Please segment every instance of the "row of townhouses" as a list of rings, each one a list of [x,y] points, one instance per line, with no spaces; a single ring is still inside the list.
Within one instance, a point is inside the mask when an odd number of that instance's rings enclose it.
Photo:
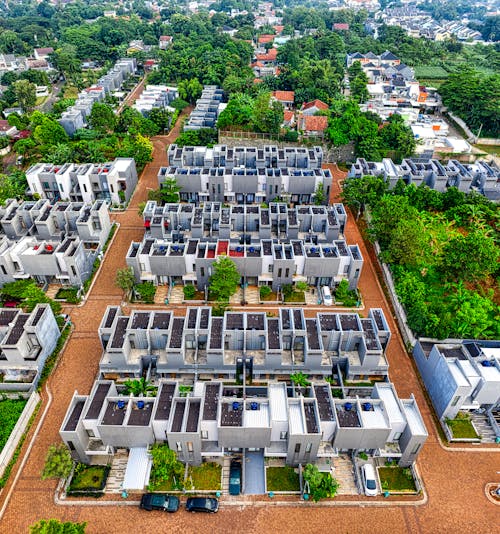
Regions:
[[[109,234],[111,226],[107,204],[102,201],[97,201],[92,204],[87,204],[72,202],[59,202],[53,205],[47,200],[42,200],[19,203],[15,200],[9,200],[0,209],[0,285],[22,279],[33,278],[40,283],[59,283],[65,285],[80,286],[89,278],[96,255],[100,252]]]
[[[137,63],[135,58],[122,58],[113,66],[107,74],[100,78],[96,84],[86,89],[80,93],[74,105],[69,108],[63,113],[58,121],[65,130],[70,137],[78,130],[87,126],[88,120],[95,102],[101,102],[114,91],[119,90],[125,80],[137,71]]]
[[[29,57],[12,54],[0,54],[0,77],[7,72],[21,72],[27,70],[38,70],[47,72],[53,70],[52,67],[48,61],[50,54],[54,52],[54,48],[35,48],[32,57]]]
[[[161,167],[158,174],[158,181],[160,188],[165,181],[174,178],[181,188],[180,195],[181,200],[190,202],[213,201],[246,204],[269,202],[277,199],[284,198],[293,203],[307,204],[314,200],[318,187],[322,186],[326,204],[330,193],[332,178],[330,169],[321,169],[323,154],[321,147],[317,146],[312,148],[286,147],[281,149],[273,145],[261,147],[229,147],[225,145],[216,145],[212,148],[187,146],[179,147],[174,144],[168,148],[169,167]]]
[[[456,160],[450,160],[445,164],[433,159],[423,162],[405,159],[399,165],[394,163],[391,159],[386,158],[379,162],[368,162],[362,158],[358,158],[351,168],[348,175],[349,178],[359,178],[363,176],[382,176],[392,190],[400,178],[408,184],[413,184],[417,186],[424,185],[441,192],[445,191],[450,187],[456,187],[465,194],[475,190],[491,200],[497,201],[500,197],[499,183],[500,179],[500,173],[499,169],[481,160],[471,164],[463,164]]]
[[[137,184],[138,177],[134,158],[116,158],[113,162],[80,164],[68,163],[62,165],[43,163],[38,163],[29,168],[26,172],[27,181],[32,194],[36,194],[53,202],[60,200],[89,203],[99,199],[114,204],[121,204],[129,201]]]
[[[51,308],[49,304],[38,304],[31,313],[24,313],[21,309],[0,308],[0,391],[26,391],[35,387],[42,371],[45,361],[55,348],[60,335],[60,331]]]
[[[210,307],[189,307],[184,317],[175,316],[171,311],[133,311],[130,316],[123,314],[118,306],[109,306],[98,329],[104,351],[99,366],[101,377],[108,379],[146,376],[159,378],[204,379],[214,376],[229,380],[238,378],[238,367],[243,356],[251,376],[257,380],[268,380],[274,377],[285,380],[293,373],[301,371],[314,379],[323,379],[337,373],[340,366],[347,380],[373,379],[384,380],[388,374],[388,362],[385,353],[391,334],[382,309],[370,309],[365,319],[354,313],[321,312],[314,318],[306,318],[302,308],[280,308],[278,317],[268,317],[265,312],[225,312],[223,317],[214,316]]]
[[[215,86],[205,86],[199,99],[197,100],[195,108],[190,115],[189,119],[184,126],[184,131],[204,129],[205,128],[215,128],[218,117],[223,107],[222,103],[223,99],[223,90]]]
[[[414,397],[400,399],[391,383],[376,383],[369,398],[350,397],[334,399],[329,383],[316,381],[299,396],[283,382],[269,382],[266,386],[252,387],[225,386],[221,381],[195,382],[193,391],[187,398],[181,395],[178,381],[160,380],[156,397],[128,397],[120,393],[121,388],[112,381],[98,380],[89,395],[74,394],[60,430],[60,435],[76,460],[92,464],[106,463],[118,448],[146,448],[156,442],[165,442],[176,452],[179,459],[192,465],[199,465],[203,460],[225,455],[225,451],[263,450],[265,457],[284,457],[287,464],[294,466],[312,462],[323,456],[330,457],[335,451],[362,450],[373,451],[376,456],[397,458],[401,466],[410,466],[415,460],[428,435]]]
[[[477,411],[486,415],[497,439],[500,440],[500,341],[470,340],[453,340],[435,341],[421,338],[416,344],[413,350],[414,358],[439,420],[454,419],[460,411]]]
[[[267,208],[256,206],[242,206],[222,207],[220,203],[206,203],[203,208],[191,204],[158,206],[150,200],[144,213],[145,237],[141,243],[132,242],[126,256],[127,265],[133,269],[137,281],[150,281],[156,284],[195,284],[200,291],[207,287],[214,263],[221,256],[229,256],[235,263],[244,285],[270,285],[275,292],[287,284],[303,281],[318,288],[325,285],[334,287],[343,279],[347,280],[351,289],[356,289],[363,265],[363,259],[358,245],[348,245],[340,234],[345,225],[346,215],[343,205],[337,204],[328,208],[324,206],[304,206],[289,208],[284,204],[272,204]]]
[[[171,102],[179,97],[178,88],[165,85],[147,85],[139,97],[135,102],[132,107],[144,115],[147,116],[152,109],[167,109],[172,112],[175,112],[174,108],[170,107]]]

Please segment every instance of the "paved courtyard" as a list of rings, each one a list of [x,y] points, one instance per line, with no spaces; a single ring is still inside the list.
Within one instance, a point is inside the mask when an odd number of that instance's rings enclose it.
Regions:
[[[75,330],[59,363],[42,393],[43,403],[36,420],[23,446],[20,457],[5,488],[0,495],[0,534],[19,534],[28,532],[28,526],[41,518],[56,518],[66,521],[87,521],[87,534],[127,533],[139,529],[143,532],[198,533],[207,531],[219,534],[247,533],[323,532],[348,533],[446,533],[475,534],[500,532],[500,515],[496,506],[485,497],[485,484],[497,480],[500,467],[499,447],[446,450],[440,444],[428,404],[411,360],[406,352],[368,251],[352,218],[347,222],[346,235],[348,242],[357,242],[366,261],[360,281],[365,307],[383,307],[393,333],[388,350],[391,377],[401,396],[415,395],[429,431],[430,436],[419,457],[418,467],[428,495],[428,501],[421,506],[392,504],[390,500],[363,500],[362,506],[346,497],[338,500],[336,505],[321,506],[293,501],[281,506],[269,498],[261,506],[249,499],[248,506],[232,505],[229,499],[216,515],[190,514],[182,510],[173,516],[142,512],[136,505],[128,506],[126,499],[118,505],[106,506],[106,499],[77,505],[55,504],[54,497],[57,481],[41,481],[40,474],[49,445],[60,442],[58,432],[74,390],[84,394],[89,392],[97,371],[102,349],[97,334],[97,327],[107,305],[122,303],[122,292],[114,284],[115,270],[125,266],[125,255],[131,240],[141,240],[143,232],[137,204],[146,198],[147,190],[157,187],[156,175],[160,166],[167,163],[165,148],[177,135],[178,129],[171,136],[154,138],[155,158],[143,173],[128,211],[113,216],[121,225],[109,250],[89,297],[83,306],[65,308],[71,315]],[[331,166],[334,177],[333,197],[339,193],[338,182],[346,174]],[[41,429],[33,440],[33,433],[39,425]],[[128,500],[138,500],[138,495],[131,495]],[[184,313],[180,306],[175,313]],[[310,308],[308,316],[316,311]]]

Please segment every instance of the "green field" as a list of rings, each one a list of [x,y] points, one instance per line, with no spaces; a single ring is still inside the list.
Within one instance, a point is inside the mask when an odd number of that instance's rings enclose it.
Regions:
[[[429,80],[443,80],[447,78],[449,74],[445,69],[439,66],[417,66],[413,68],[415,72],[415,77],[420,80],[422,79]]]

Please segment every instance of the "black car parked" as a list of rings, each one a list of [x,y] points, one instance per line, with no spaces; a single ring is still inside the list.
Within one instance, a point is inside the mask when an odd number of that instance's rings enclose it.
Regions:
[[[148,511],[155,510],[159,510],[173,513],[177,511],[179,507],[179,499],[178,497],[162,493],[148,493],[142,495],[140,504],[140,508]]]
[[[186,506],[186,510],[192,512],[204,512],[213,513],[217,512],[219,507],[219,503],[218,499],[214,498],[206,497],[191,497],[187,499]]]

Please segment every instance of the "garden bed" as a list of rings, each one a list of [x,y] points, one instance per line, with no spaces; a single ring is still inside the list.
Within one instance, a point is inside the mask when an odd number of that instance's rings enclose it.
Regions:
[[[267,487],[266,491],[281,492],[299,492],[300,490],[299,474],[295,472],[294,468],[286,466],[287,467],[267,467],[266,471]]]
[[[184,301],[204,301],[205,299],[205,292],[203,291],[196,291],[192,297],[184,295]]]
[[[75,287],[69,287],[67,288],[63,287],[56,292],[55,299],[58,300],[62,300],[74,304],[78,304],[80,301],[78,294],[79,289]]]
[[[414,481],[412,472],[410,468],[404,468],[397,466],[378,467],[378,473],[381,485],[382,491],[387,491],[391,493],[410,493],[414,494],[418,492]]]
[[[202,463],[202,466],[193,466],[189,467],[188,478],[192,480],[194,490],[216,491],[221,489],[221,482],[222,468],[220,464],[213,462]]]
[[[265,302],[277,302],[278,298],[278,296],[276,292],[273,291],[269,294],[264,296],[259,294],[260,301]]]
[[[480,436],[478,435],[470,419],[469,415],[462,412],[459,412],[454,420],[447,419],[446,423],[451,432],[454,439],[465,439],[469,440],[474,439],[480,440]]]
[[[302,291],[294,291],[292,294],[284,296],[284,302],[288,302],[299,303],[305,304],[305,293]]]
[[[26,405],[27,400],[23,399],[6,399],[0,401],[0,451],[2,450],[17,422]]]
[[[100,465],[90,466],[83,464],[77,464],[67,491],[67,496],[82,496],[99,497],[103,495],[103,492],[110,469],[110,466],[102,466]]]

